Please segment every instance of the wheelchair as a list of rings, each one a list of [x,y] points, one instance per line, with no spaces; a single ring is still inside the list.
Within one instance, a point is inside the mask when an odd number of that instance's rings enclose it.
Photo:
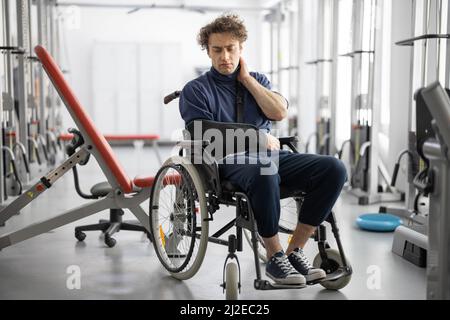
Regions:
[[[306,286],[294,285],[280,285],[262,278],[261,273],[260,260],[266,262],[264,244],[257,232],[257,226],[248,196],[229,181],[221,180],[219,175],[218,160],[208,149],[213,140],[185,140],[178,142],[179,153],[165,161],[155,177],[150,199],[150,234],[158,258],[166,270],[176,279],[185,280],[193,277],[201,267],[207,248],[208,242],[228,246],[228,254],[224,261],[222,286],[227,300],[237,299],[241,290],[241,279],[240,266],[236,251],[243,252],[243,239],[246,238],[253,250],[256,274],[253,287],[258,290],[291,289],[300,289]],[[319,283],[327,289],[338,290],[346,286],[351,280],[352,268],[344,253],[334,213],[332,211],[326,220],[330,225],[339,250],[332,249],[326,240],[326,226],[320,225],[313,236],[318,245],[319,251],[312,264],[326,271],[327,277]],[[279,229],[280,233],[292,234],[296,226],[303,199],[305,195],[301,192],[291,192],[280,186],[281,215]],[[209,234],[209,223],[214,220],[214,216],[221,205],[234,206],[237,212],[232,220],[212,235]],[[257,128],[249,124],[222,123],[201,119],[203,133],[207,130],[213,128],[223,132],[228,129],[258,132]],[[288,147],[291,152],[297,152],[295,147],[296,137],[279,138],[281,147]],[[194,126],[191,122],[185,129],[185,137],[193,137]],[[236,231],[229,235],[227,239],[220,238],[233,227]]]

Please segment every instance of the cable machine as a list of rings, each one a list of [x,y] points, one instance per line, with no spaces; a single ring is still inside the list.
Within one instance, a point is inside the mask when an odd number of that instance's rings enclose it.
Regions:
[[[42,77],[42,72],[38,71],[37,59],[32,52],[32,48],[39,43],[43,43],[56,50],[51,44],[55,42],[57,27],[48,28],[47,25],[52,25],[55,19],[53,14],[56,4],[54,0],[37,1],[27,0],[19,0],[13,1],[1,0],[1,39],[0,46],[1,68],[0,77],[1,105],[1,145],[0,207],[18,195],[45,171],[55,165],[58,154],[62,156],[62,151],[58,150],[56,136],[54,132],[59,129],[52,116],[58,103],[48,81]]]
[[[348,146],[350,153],[349,160],[350,164],[349,187],[349,193],[357,197],[359,205],[365,205],[380,202],[400,201],[403,195],[389,185],[391,179],[383,163],[379,157],[378,135],[380,123],[380,112],[374,102],[374,95],[377,85],[381,82],[380,75],[381,55],[376,52],[382,48],[381,36],[376,34],[376,22],[381,18],[377,13],[382,5],[388,5],[378,0],[354,0],[352,12],[352,51],[339,55],[343,57],[349,57],[352,61],[351,110],[351,128],[350,139],[343,142],[338,153],[341,157],[344,151],[344,147]],[[384,189],[383,181],[386,186]]]
[[[450,67],[450,29],[448,20],[450,8],[447,1],[437,0],[412,0],[411,33],[413,37],[396,42],[397,45],[411,48],[411,58],[410,105],[408,117],[408,148],[400,153],[395,168],[392,182],[394,186],[402,158],[407,158],[407,189],[404,207],[380,207],[380,212],[387,212],[395,214],[407,220],[406,225],[398,227],[395,232],[392,251],[420,267],[425,267],[428,247],[429,199],[430,190],[427,186],[427,175],[431,165],[424,152],[424,144],[429,138],[434,138],[435,134],[431,126],[432,117],[422,97],[416,93],[417,90],[435,81],[439,81],[447,89],[449,85]],[[450,95],[450,90],[446,89],[447,94]]]

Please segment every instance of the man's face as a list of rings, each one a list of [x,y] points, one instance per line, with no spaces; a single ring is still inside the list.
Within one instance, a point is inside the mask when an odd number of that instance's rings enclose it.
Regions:
[[[241,53],[242,47],[238,40],[234,39],[230,33],[214,33],[209,36],[208,51],[208,55],[211,59],[213,67],[220,73],[226,75],[232,74],[238,66]]]

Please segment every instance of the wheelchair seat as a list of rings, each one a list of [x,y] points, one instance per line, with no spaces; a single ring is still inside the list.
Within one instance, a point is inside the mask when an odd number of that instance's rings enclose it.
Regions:
[[[243,192],[243,190],[237,186],[232,183],[231,181],[227,180],[222,180],[221,183],[222,190],[225,192],[231,193],[238,192]],[[297,190],[293,191],[281,185],[280,188],[280,199],[283,199],[302,195],[302,192]]]

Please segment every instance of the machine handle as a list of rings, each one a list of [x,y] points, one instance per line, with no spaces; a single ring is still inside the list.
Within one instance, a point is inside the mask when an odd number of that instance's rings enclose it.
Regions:
[[[38,144],[34,138],[30,136],[29,138],[28,136],[28,142],[29,140],[32,144],[32,146],[35,150],[36,159],[38,163],[38,165],[42,165],[41,157],[40,157]],[[31,158],[31,155],[30,156]]]
[[[400,165],[399,163],[396,163],[394,169],[392,178],[390,186],[394,187],[396,183],[397,177],[399,171]]]
[[[21,151],[22,157],[24,163],[25,169],[27,173],[30,173],[28,160],[27,157],[26,150],[23,144],[19,142],[16,142],[14,146],[14,151],[17,147]]]

